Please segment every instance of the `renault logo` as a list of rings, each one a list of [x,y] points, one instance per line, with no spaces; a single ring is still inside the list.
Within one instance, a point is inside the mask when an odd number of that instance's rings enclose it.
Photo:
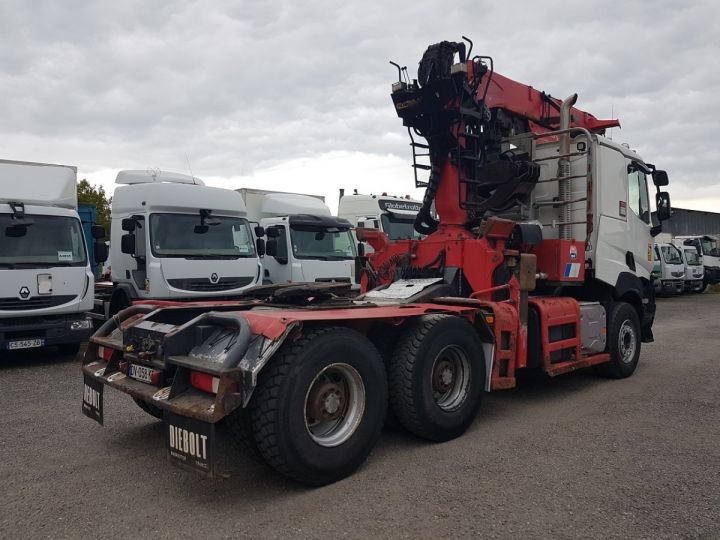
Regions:
[[[216,273],[212,273],[210,277],[210,279],[211,283],[215,284],[218,283],[219,279],[218,274]]]
[[[19,296],[23,299],[27,299],[30,295],[30,291],[28,287],[27,286],[23,286],[19,291]]]

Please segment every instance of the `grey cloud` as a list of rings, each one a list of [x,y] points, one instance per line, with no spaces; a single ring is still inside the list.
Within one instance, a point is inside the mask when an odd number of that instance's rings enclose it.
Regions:
[[[413,74],[427,44],[467,34],[475,40],[475,50],[495,57],[497,71],[561,97],[578,91],[581,107],[600,117],[609,117],[613,107],[624,126],[613,135],[637,148],[645,158],[667,168],[680,193],[718,184],[715,174],[720,162],[713,140],[717,122],[713,104],[720,87],[715,58],[718,54],[718,9],[710,1],[687,3],[647,1],[562,3],[426,2],[342,3],[318,0],[305,2],[170,2],[148,1],[108,2],[29,2],[6,0],[0,8],[0,101],[3,105],[0,146],[3,157],[75,163],[87,170],[141,166],[178,167],[190,155],[196,174],[220,177],[246,176],[257,170],[295,159],[339,150],[410,158],[405,133],[391,106],[388,90],[395,75],[387,60],[403,62]]]

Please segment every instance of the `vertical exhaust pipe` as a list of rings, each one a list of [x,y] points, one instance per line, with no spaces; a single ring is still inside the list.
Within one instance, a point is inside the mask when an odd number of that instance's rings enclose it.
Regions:
[[[560,204],[560,216],[559,235],[560,239],[572,239],[572,225],[570,225],[572,212],[568,201],[572,200],[572,193],[571,180],[566,177],[570,177],[570,158],[567,156],[570,152],[570,133],[563,133],[560,137],[559,151],[560,157],[558,163],[558,201],[564,204]],[[577,94],[575,93],[564,100],[561,105],[560,112],[560,130],[570,129],[571,117],[571,109],[577,101]]]

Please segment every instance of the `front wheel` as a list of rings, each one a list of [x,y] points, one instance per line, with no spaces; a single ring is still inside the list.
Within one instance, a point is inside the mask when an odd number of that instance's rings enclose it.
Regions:
[[[392,360],[389,374],[391,406],[395,414],[406,429],[417,436],[435,441],[446,441],[460,436],[473,421],[480,406],[485,384],[485,365],[481,342],[476,332],[468,321],[457,316],[434,314],[411,321],[399,341]]]
[[[356,470],[368,456],[381,433],[387,406],[387,384],[384,366],[378,351],[366,337],[353,330],[340,327],[329,327],[312,331],[298,341],[286,344],[261,374],[250,405],[253,435],[258,450],[267,463],[283,474],[307,485],[325,485],[344,478]]]
[[[607,330],[607,351],[610,355],[610,362],[600,366],[603,373],[613,378],[625,378],[633,374],[638,364],[641,347],[641,339],[639,319],[637,312],[633,306],[625,302],[612,303],[609,308]]]

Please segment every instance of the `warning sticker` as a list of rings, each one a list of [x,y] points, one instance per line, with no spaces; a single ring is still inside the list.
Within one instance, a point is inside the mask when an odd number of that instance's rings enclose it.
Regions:
[[[569,255],[570,255],[570,259],[573,260],[577,259],[577,257],[578,253],[577,248],[575,245],[571,245]]]
[[[64,261],[71,262],[73,259],[73,253],[68,251],[58,251],[57,253],[58,261]]]
[[[626,217],[627,213],[626,201],[619,201],[619,215],[622,217]]]
[[[578,278],[580,273],[580,263],[567,263],[565,267],[564,278]]]

